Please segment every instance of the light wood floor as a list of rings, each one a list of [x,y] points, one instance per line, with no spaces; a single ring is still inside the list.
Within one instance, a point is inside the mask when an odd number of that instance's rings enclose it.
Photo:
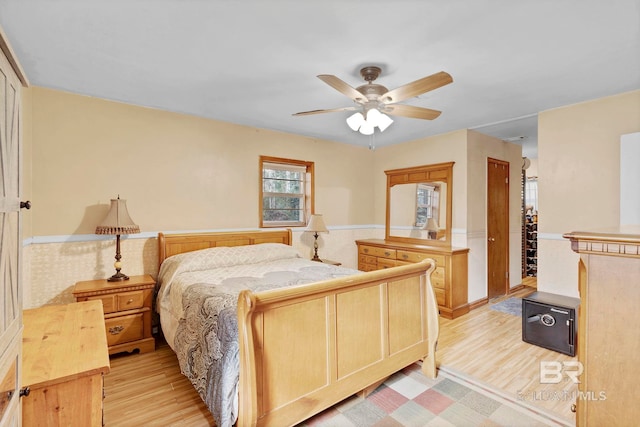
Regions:
[[[117,355],[111,356],[111,372],[104,377],[104,426],[109,427],[170,426],[215,426],[214,421],[208,409],[187,378],[181,374],[176,355],[165,342],[156,343],[156,352],[141,354]]]
[[[577,358],[542,348],[522,341],[522,322],[521,317],[492,310],[489,306],[509,297],[525,297],[536,290],[531,287],[526,287],[521,290],[473,310],[469,314],[453,320],[440,318],[440,335],[436,356],[438,366],[454,369],[502,391],[507,396],[515,400],[544,410],[570,423],[575,423],[575,415],[570,410],[578,386],[565,377],[560,384],[541,384],[540,379],[540,361],[564,362],[577,360]]]
[[[520,317],[491,310],[489,305],[484,305],[455,320],[441,319],[441,328],[436,361],[445,369],[451,369],[475,378],[501,391],[515,400],[522,395],[528,404],[539,407],[571,422],[575,419],[570,411],[571,401],[558,398],[574,391],[575,385],[565,382],[557,385],[539,384],[539,361],[559,361],[576,360],[571,357],[522,342]],[[105,376],[104,422],[107,427],[152,425],[165,426],[213,426],[214,422],[208,410],[188,380],[180,372],[176,357],[166,343],[160,342],[155,352],[144,354],[116,355],[111,357],[111,372]],[[510,296],[525,296],[536,289],[526,287]]]

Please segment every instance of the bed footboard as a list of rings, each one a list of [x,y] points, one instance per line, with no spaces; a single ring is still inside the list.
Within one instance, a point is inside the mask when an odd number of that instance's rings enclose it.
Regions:
[[[240,355],[239,426],[270,425],[294,425],[423,358],[423,373],[431,378],[436,376],[435,351],[438,335],[438,309],[430,278],[436,262],[428,259],[418,263],[290,288],[254,293],[245,290],[239,295],[238,308]]]

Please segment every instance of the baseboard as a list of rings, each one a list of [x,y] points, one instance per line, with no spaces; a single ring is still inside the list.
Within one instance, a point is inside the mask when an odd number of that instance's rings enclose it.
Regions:
[[[510,288],[508,294],[511,294],[524,288],[526,286],[522,284],[519,284],[514,287]]]
[[[485,298],[469,303],[469,309],[472,310],[482,306],[486,304],[488,304],[488,298]]]

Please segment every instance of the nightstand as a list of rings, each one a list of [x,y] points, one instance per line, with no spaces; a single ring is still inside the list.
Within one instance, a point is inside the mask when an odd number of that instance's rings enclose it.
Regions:
[[[141,354],[155,350],[155,341],[151,332],[153,294],[156,283],[150,275],[131,276],[129,280],[114,282],[110,282],[105,279],[77,282],[74,288],[73,294],[78,302],[92,300],[101,300],[103,305],[104,319],[109,355],[122,352],[131,352],[138,348]]]

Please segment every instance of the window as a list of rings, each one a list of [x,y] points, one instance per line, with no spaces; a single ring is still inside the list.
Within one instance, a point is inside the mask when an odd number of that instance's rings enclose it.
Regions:
[[[437,184],[428,184],[422,183],[417,184],[416,201],[416,214],[415,227],[421,227],[425,226],[429,218],[433,218],[438,225],[439,221],[439,196],[440,186]]]
[[[260,168],[261,172],[260,189],[260,211],[261,215],[260,222],[260,227],[306,226],[309,217],[314,211],[313,189],[314,169],[314,163],[310,162],[264,156],[260,156]]]

